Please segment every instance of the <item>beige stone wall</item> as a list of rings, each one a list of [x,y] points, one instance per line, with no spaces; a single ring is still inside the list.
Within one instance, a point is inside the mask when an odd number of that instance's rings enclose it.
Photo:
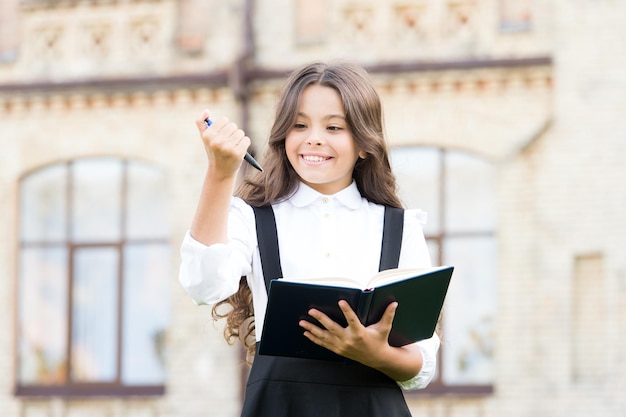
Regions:
[[[499,60],[550,55],[553,64],[446,67],[414,70],[394,74],[378,71],[371,75],[384,101],[387,134],[392,145],[427,144],[467,150],[488,158],[497,167],[498,241],[498,304],[494,394],[484,396],[407,396],[415,416],[620,416],[626,414],[626,403],[620,387],[626,386],[626,256],[626,190],[626,126],[624,122],[626,83],[626,6],[620,2],[572,0],[534,1],[531,32],[499,32],[497,0],[353,2],[320,0],[316,14],[324,29],[294,27],[302,1],[254,1],[256,52],[251,63],[258,68],[283,70],[310,59],[346,58],[372,66],[391,62]],[[240,406],[240,351],[224,344],[219,326],[211,323],[209,307],[196,307],[176,283],[177,265],[171,267],[172,324],[168,336],[169,359],[166,394],[163,398],[55,399],[14,397],[17,185],[20,177],[31,170],[56,161],[90,155],[114,155],[148,160],[168,170],[173,260],[194,212],[206,161],[193,121],[204,107],[237,120],[242,118],[236,97],[224,82],[205,87],[181,77],[225,71],[243,52],[244,0],[27,1],[19,8],[13,0],[0,5],[0,330],[0,415],[10,417],[139,417],[236,416]],[[271,123],[279,79],[251,82],[249,134],[260,151]],[[17,83],[31,83],[27,89],[1,88]],[[2,53],[19,43],[16,56]],[[109,80],[102,87],[84,80]],[[144,78],[143,83],[113,81]],[[18,24],[19,32],[6,29]]]
[[[238,111],[228,89],[215,91],[196,91],[193,96],[187,91],[164,91],[105,94],[60,94],[49,98],[34,97],[20,101],[20,107],[13,98],[5,98],[5,103],[11,103],[2,116],[2,163],[0,167],[0,181],[4,198],[1,206],[4,232],[1,243],[3,288],[3,328],[13,329],[15,317],[14,292],[16,223],[8,220],[16,218],[16,194],[19,177],[29,171],[54,162],[83,156],[110,155],[146,160],[164,168],[167,172],[172,231],[172,259],[179,260],[178,247],[193,215],[206,159],[194,123],[201,110],[209,105],[223,113],[236,115]],[[168,335],[169,357],[168,395],[162,399],[98,400],[68,400],[57,398],[51,402],[39,399],[16,400],[11,394],[14,382],[13,355],[14,332],[2,332],[3,344],[2,368],[8,370],[0,376],[2,410],[12,410],[10,416],[67,415],[121,416],[198,415],[208,410],[224,410],[218,415],[227,415],[237,409],[239,384],[237,351],[225,345],[217,326],[213,325],[208,308],[197,308],[177,283],[177,264],[171,270],[172,325]]]

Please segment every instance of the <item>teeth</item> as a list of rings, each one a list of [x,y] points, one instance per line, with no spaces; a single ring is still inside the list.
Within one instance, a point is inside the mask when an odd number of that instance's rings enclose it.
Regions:
[[[325,158],[320,156],[306,155],[302,157],[307,161],[314,162],[321,162],[327,159]]]

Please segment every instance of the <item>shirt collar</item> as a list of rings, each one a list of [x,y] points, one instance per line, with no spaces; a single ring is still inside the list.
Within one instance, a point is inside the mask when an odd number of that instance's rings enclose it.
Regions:
[[[324,198],[330,198],[335,200],[350,209],[358,209],[362,203],[362,197],[354,181],[350,185],[337,193],[333,195],[325,195],[320,193],[312,188],[301,182],[300,182],[296,191],[289,200],[294,207],[302,207],[313,204],[316,200]]]

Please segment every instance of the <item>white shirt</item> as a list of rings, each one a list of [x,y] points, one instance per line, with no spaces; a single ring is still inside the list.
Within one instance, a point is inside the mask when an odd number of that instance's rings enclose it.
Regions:
[[[384,206],[372,203],[362,198],[354,182],[350,186],[334,195],[323,195],[301,183],[293,196],[286,200],[273,205],[278,236],[281,266],[284,276],[292,278],[331,276],[342,276],[365,280],[378,272],[381,248],[384,214]],[[258,247],[254,213],[252,208],[239,198],[233,196],[228,221],[228,243],[206,246],[195,240],[187,232],[181,247],[182,262],[180,269],[179,281],[196,304],[213,304],[228,297],[237,291],[241,277],[245,275],[253,295],[256,337],[260,341],[267,301],[267,294]],[[422,228],[426,214],[419,210],[405,210],[404,229],[399,264],[399,268],[412,268],[429,267],[431,263]],[[436,333],[433,337],[416,343],[422,353],[424,361],[420,373],[410,380],[397,383],[405,390],[425,388],[435,374],[437,353],[440,343]]]

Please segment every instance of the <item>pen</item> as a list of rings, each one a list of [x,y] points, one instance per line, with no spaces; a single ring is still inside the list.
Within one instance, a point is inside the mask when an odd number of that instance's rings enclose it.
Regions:
[[[259,163],[254,159],[250,153],[246,152],[246,153],[243,159],[255,168],[263,173],[263,169]],[[208,127],[212,125],[212,121],[208,118],[206,118],[205,121]]]

